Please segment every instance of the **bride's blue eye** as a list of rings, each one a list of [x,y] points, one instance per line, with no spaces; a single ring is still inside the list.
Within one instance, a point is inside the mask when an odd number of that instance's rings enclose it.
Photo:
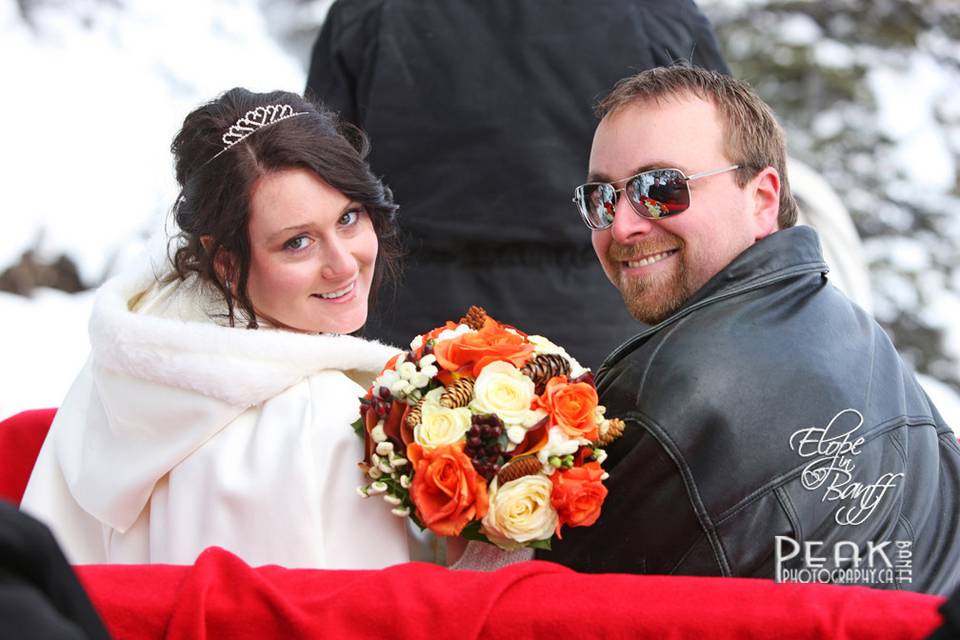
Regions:
[[[297,236],[287,241],[284,245],[284,249],[289,249],[294,251],[301,250],[306,248],[308,239],[307,236]]]
[[[350,226],[356,223],[359,219],[362,210],[357,209],[353,209],[346,212],[339,218],[338,223],[342,226]]]

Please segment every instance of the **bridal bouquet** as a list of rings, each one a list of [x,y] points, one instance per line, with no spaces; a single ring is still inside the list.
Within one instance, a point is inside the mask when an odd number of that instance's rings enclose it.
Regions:
[[[360,465],[370,482],[358,489],[363,497],[381,495],[398,517],[411,517],[417,525],[442,536],[458,536],[490,542],[506,550],[523,546],[548,548],[554,533],[560,538],[562,526],[589,526],[597,520],[607,491],[602,482],[607,476],[601,466],[605,456],[603,448],[623,432],[623,421],[605,418],[589,369],[585,369],[560,346],[498,322],[476,306],[458,323],[450,322],[412,340],[409,350],[390,360],[361,401],[361,417],[354,426],[365,441],[365,459]]]

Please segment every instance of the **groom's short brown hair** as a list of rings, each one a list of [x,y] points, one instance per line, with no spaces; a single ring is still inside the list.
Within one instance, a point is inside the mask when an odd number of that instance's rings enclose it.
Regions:
[[[759,172],[769,166],[775,168],[779,174],[781,183],[778,220],[778,227],[782,229],[794,226],[797,219],[798,207],[790,189],[786,168],[786,146],[784,133],[770,108],[747,83],[718,72],[682,64],[652,68],[618,82],[609,94],[596,105],[596,114],[602,118],[634,103],[656,103],[688,95],[692,95],[712,103],[719,113],[723,129],[724,151],[730,161],[741,166],[736,173],[737,184],[742,187]]]

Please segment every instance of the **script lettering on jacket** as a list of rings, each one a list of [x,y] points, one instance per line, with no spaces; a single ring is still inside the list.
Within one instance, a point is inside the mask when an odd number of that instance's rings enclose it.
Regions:
[[[845,409],[834,416],[826,427],[808,427],[797,430],[790,437],[790,448],[798,453],[801,458],[813,458],[803,469],[801,480],[804,488],[814,490],[826,486],[822,501],[833,502],[846,501],[835,511],[835,521],[841,525],[857,525],[865,522],[875,510],[888,491],[896,486],[896,482],[904,473],[883,473],[875,483],[863,483],[854,481],[855,457],[860,454],[865,438],[853,436],[865,421],[862,414],[854,409]],[[848,430],[836,433],[830,431],[844,428],[839,423],[850,423],[855,422]]]

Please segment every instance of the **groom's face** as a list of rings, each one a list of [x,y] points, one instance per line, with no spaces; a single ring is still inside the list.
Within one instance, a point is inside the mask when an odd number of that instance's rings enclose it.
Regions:
[[[592,232],[593,246],[608,278],[620,291],[628,309],[638,320],[653,324],[666,318],[735,257],[754,242],[747,191],[737,186],[733,171],[688,182],[691,204],[686,211],[668,218],[654,220],[638,216],[626,197],[618,198],[611,228]],[[714,105],[699,98],[685,95],[656,102],[633,103],[608,114],[598,126],[591,151],[589,181],[617,182],[646,170],[661,168],[676,168],[689,175],[735,164],[724,155],[722,127]]]

